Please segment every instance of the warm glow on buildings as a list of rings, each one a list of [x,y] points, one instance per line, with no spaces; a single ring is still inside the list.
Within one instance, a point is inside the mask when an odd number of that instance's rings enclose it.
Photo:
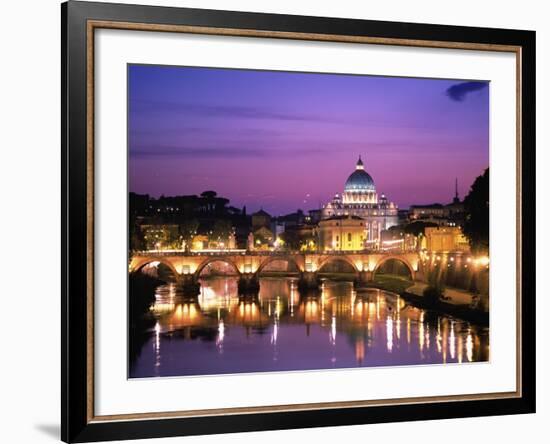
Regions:
[[[364,233],[364,245],[361,249],[370,243],[380,241],[380,232],[398,224],[398,208],[393,202],[389,202],[385,195],[378,196],[374,182],[372,178],[365,170],[363,161],[359,158],[355,171],[347,178],[342,195],[336,194],[334,198],[322,208],[321,215],[323,220],[335,217],[349,216],[361,218],[363,221]]]
[[[362,218],[355,216],[335,216],[319,222],[319,230],[321,249],[327,251],[356,251],[364,249],[367,232],[366,231],[365,222]]]
[[[431,252],[441,252],[460,251],[469,252],[470,248],[468,240],[464,235],[460,227],[425,227],[425,235],[423,238],[424,248]]]

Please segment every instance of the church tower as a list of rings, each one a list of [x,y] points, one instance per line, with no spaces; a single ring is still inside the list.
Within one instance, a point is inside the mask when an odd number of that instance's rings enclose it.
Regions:
[[[455,178],[455,196],[453,199],[453,204],[457,204],[460,203],[460,200],[458,192],[458,180],[459,179]]]

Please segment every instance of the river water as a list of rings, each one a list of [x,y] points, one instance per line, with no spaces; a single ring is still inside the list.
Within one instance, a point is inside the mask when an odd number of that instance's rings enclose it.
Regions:
[[[129,373],[130,378],[165,376],[202,375],[259,372],[427,364],[463,363],[487,361],[489,357],[489,328],[471,325],[466,322],[437,314],[411,306],[396,294],[374,289],[355,292],[352,283],[325,281],[318,296],[303,296],[297,291],[295,278],[261,278],[259,296],[239,298],[237,291],[237,279],[232,277],[217,277],[201,280],[201,294],[193,300],[183,298],[173,283],[158,287],[151,310],[154,320],[144,334],[139,347],[130,360]]]

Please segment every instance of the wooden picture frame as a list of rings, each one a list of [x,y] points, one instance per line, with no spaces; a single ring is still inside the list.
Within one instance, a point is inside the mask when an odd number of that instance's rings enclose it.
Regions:
[[[298,16],[69,1],[62,5],[62,264],[62,439],[66,442],[80,442],[329,426],[527,413],[535,413],[535,32],[525,31]],[[403,398],[380,401],[356,401],[316,404],[151,413],[142,412],[131,415],[95,416],[94,411],[94,69],[94,31],[105,28],[146,32],[153,31],[267,38],[392,45],[426,48],[466,49],[515,53],[517,62],[516,114],[517,130],[517,256],[517,390],[513,392],[420,398]]]

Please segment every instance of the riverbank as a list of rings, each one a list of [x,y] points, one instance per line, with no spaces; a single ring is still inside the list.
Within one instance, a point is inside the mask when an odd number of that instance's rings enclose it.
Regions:
[[[399,294],[402,298],[416,307],[433,311],[439,314],[452,316],[474,324],[485,326],[489,325],[489,313],[485,311],[473,308],[471,306],[474,295],[471,293],[463,290],[452,288],[446,288],[444,294],[445,300],[440,300],[436,302],[427,302],[423,295],[424,290],[428,285],[420,282],[414,282],[401,277],[380,275],[376,277],[374,281],[369,286],[373,288],[377,288]]]
[[[473,303],[474,294],[470,292],[464,290],[453,288],[446,287],[444,291],[444,300],[450,304],[457,305],[469,305]],[[419,296],[423,296],[425,289],[429,286],[425,283],[419,282],[415,282],[412,286],[406,289],[406,291],[414,295]]]
[[[368,283],[368,286],[372,288],[376,288],[400,294],[404,292],[409,288],[414,285],[414,282],[404,277],[396,276],[380,275],[376,275],[373,281]]]
[[[399,294],[402,298],[416,307],[433,311],[439,314],[451,316],[481,326],[489,326],[489,313],[481,310],[471,308],[470,305],[458,304],[442,301],[441,300],[433,303],[427,303],[424,297],[405,291]]]

